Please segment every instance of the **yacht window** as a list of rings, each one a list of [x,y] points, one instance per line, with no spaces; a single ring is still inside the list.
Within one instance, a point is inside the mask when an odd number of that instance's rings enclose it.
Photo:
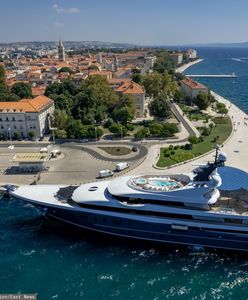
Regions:
[[[242,219],[238,219],[232,218],[233,219],[229,218],[223,218],[226,223],[227,223],[242,224],[243,222],[243,220]]]
[[[79,206],[82,207],[94,209],[99,210],[117,212],[124,213],[128,213],[140,215],[151,216],[164,217],[180,219],[188,219],[193,220],[193,219],[192,215],[183,214],[171,213],[159,212],[151,211],[147,211],[141,210],[143,211],[132,209],[126,208],[110,207],[106,207],[92,204],[80,203]],[[96,222],[96,217],[95,220]]]
[[[99,188],[97,186],[93,186],[89,188],[88,191],[95,191]]]
[[[113,220],[113,224],[117,225],[121,225],[123,223],[119,220]]]
[[[184,207],[185,209],[185,206],[183,202],[173,201],[162,200],[152,199],[141,199],[128,197],[114,196],[118,201],[122,202],[126,202],[130,204],[150,204],[166,206],[179,207]]]

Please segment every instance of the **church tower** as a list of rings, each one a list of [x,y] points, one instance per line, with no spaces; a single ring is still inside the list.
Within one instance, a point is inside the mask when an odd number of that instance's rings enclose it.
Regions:
[[[61,40],[60,39],[58,46],[58,55],[59,61],[65,61],[65,53],[64,46]]]

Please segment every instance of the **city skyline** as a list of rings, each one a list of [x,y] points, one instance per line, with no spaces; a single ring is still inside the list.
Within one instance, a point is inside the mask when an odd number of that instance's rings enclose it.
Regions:
[[[11,42],[46,41],[56,41],[60,38],[70,41],[98,41],[118,43],[129,43],[139,45],[171,45],[244,42],[248,40],[246,29],[248,25],[246,14],[248,3],[244,0],[240,0],[238,5],[233,0],[219,0],[218,3],[212,0],[207,3],[200,3],[196,0],[188,0],[187,2],[180,0],[176,2],[156,0],[152,2],[144,0],[133,1],[128,0],[124,3],[109,0],[104,2],[99,0],[87,1],[72,0],[74,1],[63,0],[57,1],[45,0],[41,2],[11,0],[2,4],[0,15],[0,42],[5,43]]]

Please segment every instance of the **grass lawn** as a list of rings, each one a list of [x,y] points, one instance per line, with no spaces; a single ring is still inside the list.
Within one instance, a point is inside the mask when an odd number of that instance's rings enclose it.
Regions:
[[[130,154],[132,150],[130,148],[126,147],[119,146],[121,147],[115,146],[112,146],[108,147],[97,147],[100,149],[111,155],[116,156],[120,156]]]
[[[189,120],[194,121],[203,120],[207,120],[208,118],[209,117],[205,114],[201,113],[198,112],[199,113],[195,112],[197,113],[193,113],[187,114],[187,118],[188,116]]]
[[[169,150],[169,148],[160,148],[160,157],[157,163],[157,167],[163,167],[170,166],[177,163],[196,157],[209,151],[213,149],[216,144],[222,144],[230,135],[232,130],[232,126],[231,121],[229,117],[220,117],[212,119],[216,125],[211,131],[210,136],[203,137],[203,141],[199,143],[193,145],[192,150],[185,150],[180,148]],[[218,136],[217,142],[213,140]]]
[[[183,111],[191,121],[206,120],[209,118],[207,114],[204,114],[199,111],[194,109],[191,107],[184,105],[182,105],[180,106]]]

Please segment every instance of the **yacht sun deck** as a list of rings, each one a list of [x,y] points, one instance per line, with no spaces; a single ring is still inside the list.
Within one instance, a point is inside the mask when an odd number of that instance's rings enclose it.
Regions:
[[[240,199],[238,198],[240,197],[225,197],[221,196],[214,205],[211,206],[211,212],[217,213],[234,214],[247,216],[248,214],[248,200]]]
[[[133,188],[135,188],[141,190],[162,191],[170,191],[184,187],[188,182],[181,180],[178,178],[174,178],[170,176],[164,176],[144,175],[146,176],[141,176],[132,178],[128,181],[128,185]]]

